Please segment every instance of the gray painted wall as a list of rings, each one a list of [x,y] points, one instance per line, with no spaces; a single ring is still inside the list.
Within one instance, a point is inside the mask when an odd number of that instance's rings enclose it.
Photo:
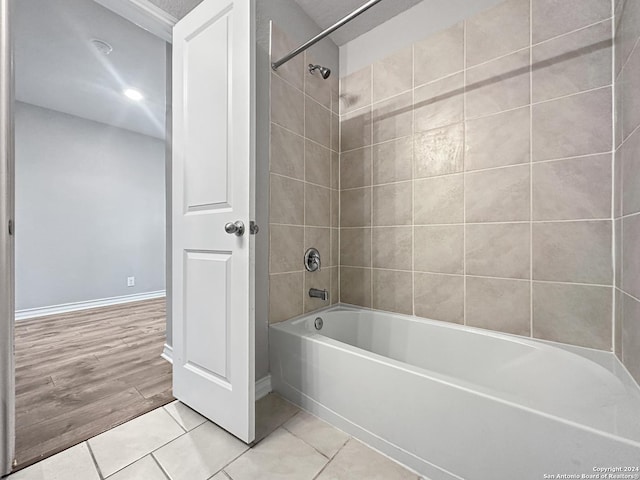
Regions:
[[[165,141],[69,115],[18,102],[16,111],[16,310],[26,309],[162,290],[165,286]],[[127,276],[136,276],[136,287],[126,287]]]
[[[269,149],[270,127],[270,78],[271,72],[269,52],[270,38],[270,20],[277,24],[295,43],[302,43],[322,31],[293,0],[257,0],[256,19],[257,40],[256,57],[256,115],[257,119],[256,136],[256,219],[261,229],[256,239],[256,380],[263,377],[269,373],[268,331],[269,303],[269,229]],[[318,62],[332,69],[334,75],[339,76],[338,67],[338,47],[328,38],[315,45],[311,51]]]

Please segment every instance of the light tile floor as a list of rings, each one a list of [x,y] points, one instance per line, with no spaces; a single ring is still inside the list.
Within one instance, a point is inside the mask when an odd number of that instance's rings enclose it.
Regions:
[[[256,442],[251,448],[179,402],[175,402],[146,414],[12,475],[8,480],[242,480],[392,480],[419,479],[417,475],[314,416],[303,411],[273,393],[258,402],[256,406]]]

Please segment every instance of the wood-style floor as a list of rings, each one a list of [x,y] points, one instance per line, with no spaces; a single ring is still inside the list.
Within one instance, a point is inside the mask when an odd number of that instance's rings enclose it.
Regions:
[[[90,438],[173,400],[171,389],[171,365],[160,356],[164,346],[166,313],[164,298],[43,317],[16,322],[16,456],[18,469]]]

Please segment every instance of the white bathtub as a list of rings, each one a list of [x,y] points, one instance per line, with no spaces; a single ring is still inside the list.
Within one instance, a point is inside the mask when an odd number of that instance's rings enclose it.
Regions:
[[[312,315],[273,325],[270,330],[271,373],[274,391],[433,480],[458,478],[504,480],[559,478],[557,474],[595,475],[600,468],[630,468],[629,478],[639,473],[632,468],[640,466],[640,389],[612,354],[574,347],[563,347],[493,332],[407,316],[338,306]],[[324,325],[320,331],[313,327],[315,318],[321,317]]]

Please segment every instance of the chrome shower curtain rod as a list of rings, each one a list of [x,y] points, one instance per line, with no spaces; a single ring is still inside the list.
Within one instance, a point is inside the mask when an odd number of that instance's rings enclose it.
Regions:
[[[285,56],[271,64],[273,70],[275,70],[279,67],[293,58],[324,38],[329,35],[342,26],[383,0],[370,0],[357,9],[340,20],[300,46]]]

